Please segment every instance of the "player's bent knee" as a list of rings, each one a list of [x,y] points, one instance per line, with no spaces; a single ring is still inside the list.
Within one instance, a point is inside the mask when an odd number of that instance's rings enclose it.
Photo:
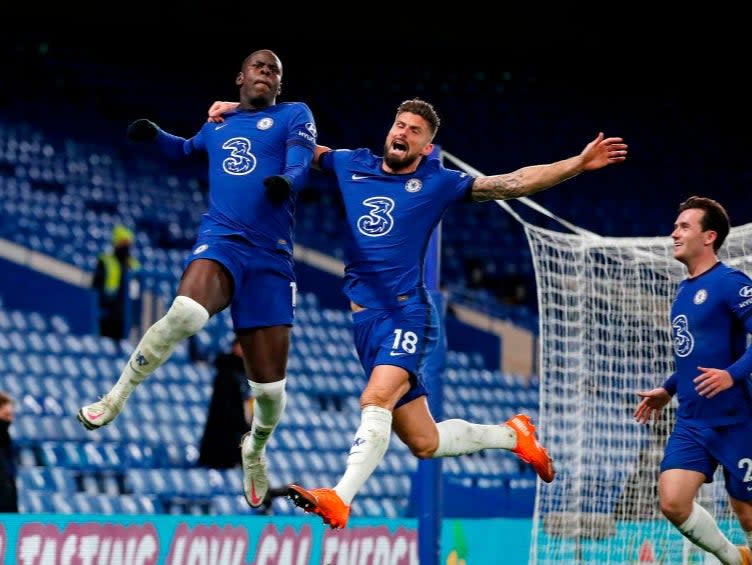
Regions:
[[[670,521],[675,524],[683,523],[689,516],[692,509],[691,505],[688,506],[680,504],[675,501],[662,499],[659,504],[661,513]]]
[[[170,335],[167,340],[172,341],[186,338],[195,334],[203,328],[209,318],[209,313],[203,306],[194,300],[186,296],[180,295],[175,298],[172,305],[165,316]]]
[[[427,437],[420,437],[413,439],[411,438],[407,444],[412,454],[419,459],[428,459],[432,458],[438,447],[438,441],[431,441],[431,439]]]

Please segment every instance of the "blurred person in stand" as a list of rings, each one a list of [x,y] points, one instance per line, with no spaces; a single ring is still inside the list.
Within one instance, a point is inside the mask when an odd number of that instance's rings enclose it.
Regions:
[[[251,430],[253,407],[253,398],[246,376],[241,345],[237,337],[233,340],[230,352],[219,353],[214,360],[215,374],[212,393],[203,434],[200,444],[198,464],[203,467],[221,469],[229,469],[241,464],[241,453],[238,448],[244,435]]]
[[[97,293],[99,310],[99,334],[118,341],[126,338],[130,330],[131,313],[130,309],[130,282],[134,273],[140,270],[140,262],[132,256],[132,248],[134,241],[134,236],[132,231],[122,224],[116,224],[112,232],[112,247],[98,256],[91,286]]]
[[[17,463],[17,457],[13,441],[8,430],[14,419],[15,403],[13,399],[4,392],[0,392],[0,513],[18,513],[18,502],[16,481]]]
[[[241,452],[238,448],[242,443],[244,438],[251,430],[253,415],[253,395],[247,380],[243,360],[243,352],[237,336],[233,341],[229,352],[220,353],[213,362],[216,370],[206,423],[200,445],[198,465],[206,468],[229,469],[242,464]],[[273,514],[272,502],[274,498],[287,496],[287,484],[275,487],[270,485],[259,508],[259,514],[269,515]]]

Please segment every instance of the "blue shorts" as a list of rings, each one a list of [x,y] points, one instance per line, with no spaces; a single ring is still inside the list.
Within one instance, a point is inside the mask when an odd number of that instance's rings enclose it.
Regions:
[[[423,373],[427,357],[438,346],[438,318],[436,310],[431,303],[414,302],[394,309],[367,309],[352,313],[354,342],[360,360],[366,375],[370,376],[373,368],[379,365],[391,365],[403,368],[410,374],[410,390],[396,403],[398,407],[420,396],[427,395]]]
[[[289,326],[293,324],[296,292],[296,286],[292,258],[285,251],[273,251],[256,246],[239,236],[199,236],[191,252],[184,264],[185,269],[193,261],[199,259],[208,259],[216,261],[226,268],[233,280],[234,286],[233,297],[230,304],[233,329],[237,331],[262,327],[285,325]]]
[[[660,468],[661,472],[670,469],[692,470],[705,474],[707,484],[712,482],[717,465],[722,465],[726,489],[729,495],[736,499],[743,501],[752,500],[752,420],[743,423],[711,428],[695,428],[678,421],[667,443]]]

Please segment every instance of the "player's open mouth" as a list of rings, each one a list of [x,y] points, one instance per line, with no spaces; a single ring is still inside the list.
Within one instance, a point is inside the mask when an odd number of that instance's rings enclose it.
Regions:
[[[394,140],[391,146],[392,151],[406,153],[408,149],[408,145],[403,142],[399,140]]]

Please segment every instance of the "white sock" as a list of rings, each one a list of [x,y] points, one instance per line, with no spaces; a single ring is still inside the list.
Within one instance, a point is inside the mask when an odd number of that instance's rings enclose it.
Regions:
[[[260,383],[248,380],[254,400],[254,410],[250,435],[251,439],[249,456],[256,457],[261,456],[272,432],[282,417],[286,404],[286,377],[281,380],[270,383]]]
[[[437,423],[439,434],[439,445],[432,458],[449,457],[473,453],[488,448],[495,448],[511,450],[516,446],[517,440],[516,432],[506,425],[485,425],[472,423],[459,419],[449,419]]]
[[[684,523],[678,526],[678,530],[688,539],[697,546],[715,556],[725,565],[740,565],[741,557],[738,549],[726,537],[719,529],[714,519],[706,509],[696,502],[693,502],[693,507],[690,515]]]
[[[114,402],[124,403],[135,388],[139,384],[169,358],[177,345],[183,340],[196,333],[205,325],[209,318],[209,313],[203,306],[187,296],[177,296],[166,314],[149,328],[141,339],[122,372],[118,380],[109,393]]]
[[[383,458],[387,450],[391,436],[392,412],[384,408],[373,406],[366,406],[361,413],[361,423],[355,434],[354,440],[347,459],[346,471],[334,489],[338,495],[346,505],[350,505],[354,497],[365,482],[371,475]]]

